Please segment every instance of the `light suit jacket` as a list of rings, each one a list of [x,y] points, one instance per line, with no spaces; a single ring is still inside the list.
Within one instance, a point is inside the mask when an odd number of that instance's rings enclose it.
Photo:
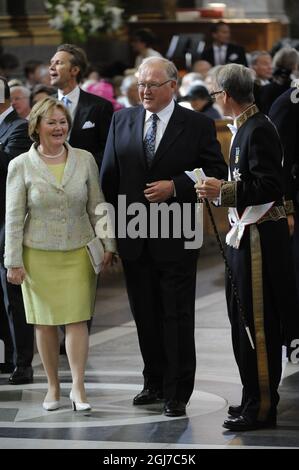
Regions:
[[[74,148],[67,144],[68,156],[61,185],[39,156],[34,143],[28,152],[23,154],[16,158],[9,164],[7,182],[5,248],[4,260],[6,268],[23,266],[22,255],[23,245],[36,249],[51,251],[55,250],[66,251],[77,249],[84,246],[95,237],[95,226],[100,217],[95,215],[95,209],[98,204],[106,202],[99,185],[99,175],[97,166],[93,156],[87,151]],[[107,238],[101,238],[106,251],[115,251],[115,240]]]

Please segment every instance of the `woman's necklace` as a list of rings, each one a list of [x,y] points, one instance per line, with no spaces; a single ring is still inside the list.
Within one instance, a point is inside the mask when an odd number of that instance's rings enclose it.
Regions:
[[[54,155],[48,155],[44,153],[40,150],[40,145],[38,148],[38,152],[44,157],[48,159],[54,159],[58,158],[62,156],[65,150],[65,149],[64,145],[62,149],[58,154]]]

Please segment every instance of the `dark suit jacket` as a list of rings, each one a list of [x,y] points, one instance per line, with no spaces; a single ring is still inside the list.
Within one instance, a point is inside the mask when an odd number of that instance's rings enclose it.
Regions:
[[[109,101],[81,90],[80,91],[80,96],[71,131],[69,141],[70,145],[74,147],[86,150],[93,154],[99,168],[100,169],[106,142],[113,112],[112,104]],[[94,126],[83,129],[84,124],[89,121]]]
[[[269,111],[269,116],[275,125],[280,136],[284,151],[284,163],[283,167],[285,196],[286,200],[292,200],[298,204],[296,196],[299,190],[299,100],[299,90],[295,88],[291,88],[285,92],[275,100]],[[292,101],[291,97],[292,93],[296,99]]]
[[[19,118],[16,112],[12,111],[4,120],[0,126],[0,262],[3,262],[4,239],[5,233],[5,208],[6,186],[7,171],[9,163],[12,159],[25,152],[29,149],[32,143],[28,135],[28,124],[26,120]]]
[[[142,203],[148,210],[150,204],[144,196],[143,192],[146,188],[146,183],[162,180],[174,180],[176,192],[176,198],[169,199],[167,203],[177,202],[181,205],[188,202],[193,203],[197,200],[193,182],[184,172],[201,166],[207,174],[220,178],[227,178],[227,168],[222,156],[219,143],[216,139],[215,127],[213,121],[200,113],[193,112],[176,105],[156,153],[151,168],[147,167],[143,146],[143,131],[145,112],[143,107],[139,106],[119,111],[113,116],[104,156],[101,174],[101,182],[103,191],[107,201],[111,203],[117,208],[117,195],[125,195],[127,199],[127,205],[136,202]],[[153,256],[165,261],[181,259],[184,254],[184,237],[163,239],[159,235],[157,239],[149,238],[118,238],[118,247],[120,255],[123,259],[133,260],[139,257],[146,241]]]
[[[235,63],[247,66],[247,61],[245,51],[243,47],[233,44],[229,43],[227,49],[226,59],[225,63],[227,64],[231,63]],[[205,60],[208,61],[213,67],[215,64],[214,53],[213,46],[212,46],[205,48],[200,57],[201,60]]]
[[[280,84],[274,81],[262,87],[261,88],[259,94],[259,108],[261,112],[268,115],[270,109],[275,100],[287,90],[291,87],[291,80],[284,82],[284,84]]]

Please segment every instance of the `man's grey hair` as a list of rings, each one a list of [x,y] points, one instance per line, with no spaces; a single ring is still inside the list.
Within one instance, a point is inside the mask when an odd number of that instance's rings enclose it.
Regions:
[[[145,69],[155,64],[161,64],[165,70],[168,79],[171,80],[178,81],[178,71],[174,63],[164,58],[156,57],[150,57],[145,59],[144,59],[138,69],[138,75]]]
[[[270,53],[266,51],[253,51],[250,55],[250,65],[252,66],[256,65],[257,62],[260,57],[269,56],[271,57]]]
[[[276,68],[289,70],[290,72],[294,71],[298,68],[299,64],[299,54],[297,50],[293,48],[287,47],[283,47],[285,48],[280,49],[275,55],[273,59],[273,67]]]
[[[242,65],[236,64],[228,64],[218,68],[218,69],[215,73],[215,81],[218,87],[217,91],[223,90],[227,92],[230,97],[239,104],[250,103],[254,101],[253,89],[254,83],[254,76],[253,71],[246,67]]]
[[[14,91],[20,91],[24,97],[29,98],[30,96],[30,91],[27,87],[20,85],[15,85],[9,88],[11,93]]]

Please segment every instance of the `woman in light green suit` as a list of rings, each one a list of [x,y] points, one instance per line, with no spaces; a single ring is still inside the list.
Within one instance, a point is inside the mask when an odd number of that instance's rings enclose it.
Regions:
[[[93,313],[96,288],[96,277],[86,250],[86,244],[95,237],[95,226],[99,218],[95,213],[96,205],[106,202],[99,186],[98,168],[92,155],[84,150],[72,148],[66,141],[71,122],[70,116],[64,105],[53,98],[46,98],[32,108],[29,121],[29,134],[34,142],[29,151],[14,159],[9,166],[7,184],[5,265],[8,270],[8,281],[22,286],[27,322],[36,325],[36,334],[38,350],[48,379],[48,392],[42,405],[47,411],[59,408],[60,391],[58,375],[59,342],[57,325],[66,325],[66,349],[71,370],[73,382],[70,396],[75,410],[85,410],[91,408],[86,398],[84,383],[84,374],[88,351],[88,341],[87,322]],[[105,268],[112,260],[112,253],[116,251],[114,238],[101,238],[105,252],[103,264]]]

